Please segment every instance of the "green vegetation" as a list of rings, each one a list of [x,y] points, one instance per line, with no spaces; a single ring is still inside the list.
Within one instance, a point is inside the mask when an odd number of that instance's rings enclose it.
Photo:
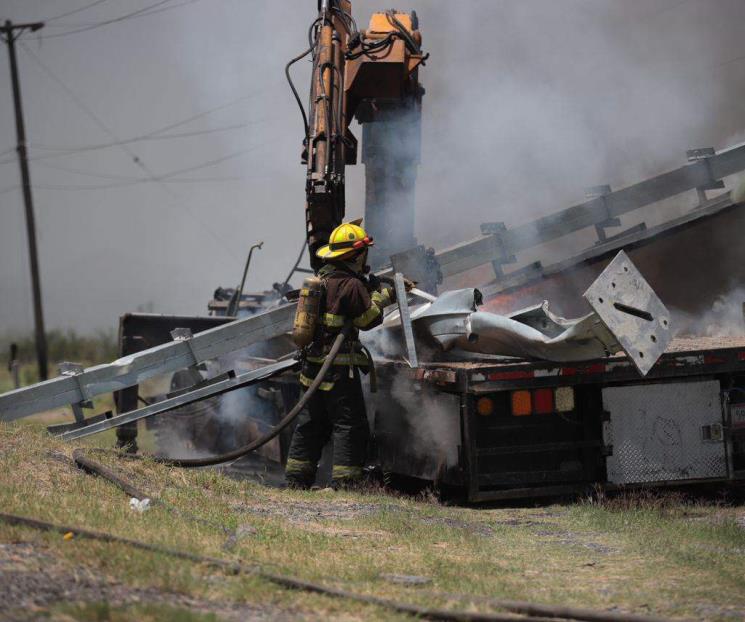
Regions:
[[[73,330],[64,331],[56,329],[47,332],[48,356],[51,376],[57,375],[56,365],[64,361],[80,363],[85,366],[112,361],[118,357],[118,349],[116,336],[113,330],[103,330],[91,335],[81,335]],[[5,334],[0,337],[0,392],[8,390],[12,387],[7,369],[10,347],[13,342],[18,346],[18,359],[21,364],[21,385],[31,384],[38,381],[35,346],[33,334]]]
[[[744,509],[719,503],[691,502],[677,495],[630,495],[614,499],[597,498],[574,504],[516,508],[446,507],[429,498],[411,499],[373,490],[367,494],[329,491],[307,492],[270,489],[227,477],[215,471],[168,468],[150,461],[129,461],[110,456],[100,458],[154,496],[180,510],[179,514],[157,505],[141,515],[130,509],[127,496],[109,482],[83,473],[51,457],[51,452],[70,454],[72,448],[48,437],[38,423],[0,424],[0,505],[3,511],[103,531],[202,554],[261,564],[263,568],[338,587],[424,605],[487,611],[496,610],[485,596],[704,620],[735,620],[745,616]],[[232,576],[211,568],[114,544],[81,540],[0,524],[0,544],[23,543],[54,560],[38,567],[62,581],[64,577],[94,576],[102,583],[97,592],[109,595],[93,599],[73,583],[67,589],[83,603],[72,618],[119,620],[119,607],[144,606],[131,617],[145,619],[163,605],[163,618],[180,609],[191,611],[198,619],[242,619],[252,612],[316,619],[406,619],[375,607],[282,589],[255,576]],[[401,584],[395,575],[424,577],[424,585]],[[109,618],[96,618],[97,611],[108,611]],[[214,524],[191,520],[186,512]],[[231,538],[220,526],[237,531]],[[63,614],[50,606],[50,614]]]
[[[116,337],[113,331],[100,331],[92,335],[80,335],[74,331],[51,330],[47,333],[48,345],[49,375],[53,377],[58,376],[58,364],[65,361],[78,363],[86,367],[115,360],[118,356],[118,347]],[[8,368],[10,344],[15,343],[18,347],[18,359],[20,363],[19,375],[21,387],[38,382],[38,373],[33,335],[18,335],[6,334],[0,337],[0,394],[15,388],[11,374]],[[71,420],[71,411],[66,409],[52,414],[47,413],[35,418],[50,423]],[[114,409],[111,394],[94,398],[94,409],[95,413]]]

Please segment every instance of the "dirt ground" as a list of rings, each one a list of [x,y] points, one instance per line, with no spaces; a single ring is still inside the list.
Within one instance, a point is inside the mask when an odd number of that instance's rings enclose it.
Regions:
[[[10,622],[24,622],[48,617],[50,608],[60,603],[107,603],[112,609],[140,603],[167,605],[174,608],[204,614],[212,614],[225,622],[308,619],[297,611],[283,611],[280,607],[256,606],[221,602],[194,598],[184,594],[151,588],[136,588],[102,575],[87,566],[67,564],[44,545],[28,542],[0,543],[0,619]]]

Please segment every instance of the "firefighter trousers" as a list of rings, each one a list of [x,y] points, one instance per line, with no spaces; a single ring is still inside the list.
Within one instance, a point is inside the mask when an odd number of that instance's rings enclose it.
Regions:
[[[318,464],[323,448],[329,440],[333,438],[332,486],[341,486],[352,483],[361,478],[366,455],[369,431],[359,373],[354,367],[353,378],[349,378],[348,367],[340,367],[332,374],[334,382],[333,387],[327,391],[318,390],[310,399],[306,409],[299,415],[291,443],[286,470],[287,481],[290,486],[308,488],[314,483]]]

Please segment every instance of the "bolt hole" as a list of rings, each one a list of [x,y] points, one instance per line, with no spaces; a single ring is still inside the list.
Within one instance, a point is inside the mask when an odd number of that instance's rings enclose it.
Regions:
[[[663,320],[665,319],[662,320],[663,326],[667,327],[668,325],[668,324],[667,320]]]
[[[628,272],[629,270],[630,269],[626,266],[624,266],[624,272]]]
[[[599,297],[598,300],[601,303],[605,302],[604,301],[602,297]]]
[[[640,351],[639,354],[639,358],[644,358],[644,353]]]
[[[612,288],[616,288],[616,286],[615,282],[613,282],[611,283],[612,287]]]
[[[650,335],[650,338],[652,342],[656,343],[657,340],[655,335]]]

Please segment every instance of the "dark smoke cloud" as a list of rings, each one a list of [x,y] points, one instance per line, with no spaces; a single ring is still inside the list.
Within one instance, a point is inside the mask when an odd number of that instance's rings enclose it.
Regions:
[[[426,89],[416,207],[416,233],[421,243],[439,246],[477,235],[481,221],[521,222],[582,200],[584,186],[608,183],[617,188],[682,163],[688,147],[724,146],[742,134],[744,127],[745,60],[741,32],[745,11],[742,0],[551,0],[439,2],[410,0],[401,10],[417,9],[430,61],[420,75]],[[299,162],[302,128],[299,114],[283,81],[284,63],[304,48],[316,2],[254,2],[221,0],[195,3],[170,12],[62,38],[26,42],[120,137],[134,136],[242,96],[252,98],[200,120],[188,129],[213,128],[233,123],[250,123],[240,131],[189,140],[138,145],[135,153],[159,174],[247,149],[245,155],[201,172],[198,176],[241,176],[241,181],[173,186],[169,194],[155,183],[108,190],[65,191],[39,188],[36,193],[48,325],[84,330],[113,325],[116,316],[151,300],[158,312],[201,313],[216,285],[236,285],[248,247],[260,238],[267,243],[256,259],[246,287],[259,290],[284,277],[303,239],[304,171]],[[30,143],[51,145],[89,144],[110,140],[23,52],[21,66]],[[18,192],[0,194],[0,330],[31,328],[22,210]],[[138,176],[143,171],[119,150],[57,159],[59,165],[100,173]],[[0,151],[13,146],[14,133],[4,54],[0,56]],[[37,165],[31,169],[35,185],[92,184],[103,181]],[[50,3],[5,0],[1,16],[23,21],[46,17]],[[356,166],[348,174],[348,215],[362,216],[364,196],[363,167]],[[352,3],[361,28],[372,11],[389,7],[375,0]],[[0,190],[18,183],[16,166],[0,166]],[[86,16],[86,22],[106,19],[122,9],[105,3]],[[295,72],[300,89],[307,90],[308,65]],[[56,13],[78,6],[71,2],[56,2]]]

